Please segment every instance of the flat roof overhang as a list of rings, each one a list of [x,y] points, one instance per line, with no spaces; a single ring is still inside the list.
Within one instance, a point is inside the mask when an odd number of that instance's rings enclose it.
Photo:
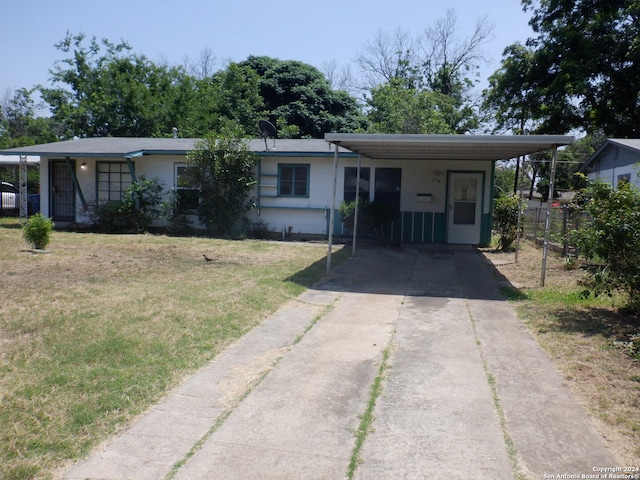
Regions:
[[[470,160],[485,161],[508,160],[522,156],[552,149],[574,143],[574,137],[561,135],[446,135],[352,134],[330,133],[325,135],[325,141],[342,147],[372,159],[399,160]]]

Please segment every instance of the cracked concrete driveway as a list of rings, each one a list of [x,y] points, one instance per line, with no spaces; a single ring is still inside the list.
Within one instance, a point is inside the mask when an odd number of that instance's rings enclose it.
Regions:
[[[373,422],[360,449],[354,479],[475,479],[550,478],[550,474],[581,475],[616,463],[591,421],[533,338],[528,334],[498,290],[496,272],[474,248],[458,246],[417,246],[396,249],[362,248],[315,287],[306,291],[217,357],[134,424],[63,474],[65,480],[238,479],[345,479],[356,443],[355,433],[372,398],[371,387],[379,374],[384,355],[388,355],[375,405]]]

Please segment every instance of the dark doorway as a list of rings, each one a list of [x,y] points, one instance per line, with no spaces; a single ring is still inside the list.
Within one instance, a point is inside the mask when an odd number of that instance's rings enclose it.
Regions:
[[[399,216],[400,212],[401,188],[401,168],[375,168],[375,194],[374,198],[375,202],[381,205],[385,205],[390,211]]]
[[[50,215],[54,221],[58,221],[71,222],[75,220],[75,189],[71,173],[70,168],[75,169],[75,161],[55,160],[50,162]]]

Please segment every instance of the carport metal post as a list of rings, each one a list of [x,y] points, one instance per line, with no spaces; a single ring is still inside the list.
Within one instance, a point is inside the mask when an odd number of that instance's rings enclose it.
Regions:
[[[361,170],[361,157],[362,156],[358,155],[357,170],[356,181],[355,198],[354,221],[353,227],[352,250],[352,257],[355,256],[356,249],[357,231],[358,216],[359,204],[359,190]]]
[[[518,194],[518,216],[517,223],[516,240],[515,261],[516,265],[518,263],[520,246],[521,232],[523,220],[523,195],[525,171],[525,158],[523,155],[521,158],[521,178],[516,177],[516,187]]]
[[[26,221],[28,218],[28,204],[27,177],[28,179],[27,170],[27,155],[20,155],[19,160],[19,204],[20,202],[19,211],[19,217],[21,221]]]
[[[553,151],[551,171],[546,213],[544,237],[543,256],[541,278],[541,286],[545,286],[546,269],[549,244],[549,237],[551,221],[551,206],[553,201],[555,177],[557,161],[557,146],[553,146]]]
[[[335,216],[334,212],[335,208],[336,189],[337,181],[338,152],[339,147],[338,144],[335,144],[334,160],[333,171],[333,186],[331,202],[329,226],[328,239],[328,249],[327,258],[326,273],[329,274],[331,267],[331,259],[332,251],[333,235]]]

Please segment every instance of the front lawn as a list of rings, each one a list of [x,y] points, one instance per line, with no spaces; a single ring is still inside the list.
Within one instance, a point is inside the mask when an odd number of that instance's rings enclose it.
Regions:
[[[54,231],[47,253],[33,254],[25,243],[16,219],[0,219],[0,289],[2,301],[0,317],[0,479],[52,478],[63,465],[88,453],[97,443],[127,425],[133,417],[158,401],[163,394],[324,274],[327,245],[258,241],[228,241],[205,238],[175,238],[159,235],[105,235]],[[347,253],[343,250],[335,256],[337,262]],[[205,262],[203,254],[214,260]]]

